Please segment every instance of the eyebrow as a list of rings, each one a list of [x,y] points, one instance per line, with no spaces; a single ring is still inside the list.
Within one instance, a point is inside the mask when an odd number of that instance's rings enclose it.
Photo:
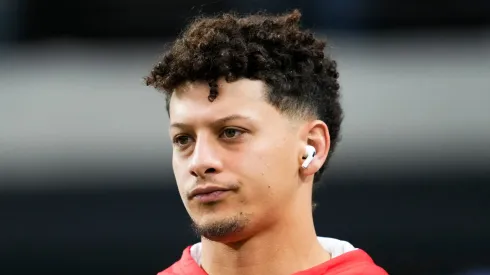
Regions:
[[[254,120],[250,117],[237,114],[233,114],[235,115],[230,115],[216,120],[211,123],[212,126],[216,126],[224,124],[230,121],[237,120]],[[170,125],[171,128],[186,128],[190,127],[190,125],[183,123],[179,122],[175,122]]]

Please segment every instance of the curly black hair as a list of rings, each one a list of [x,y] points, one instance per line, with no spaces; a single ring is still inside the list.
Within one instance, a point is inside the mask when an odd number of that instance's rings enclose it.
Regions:
[[[339,75],[336,62],[324,54],[326,42],[316,38],[312,33],[300,28],[301,13],[297,10],[281,15],[271,15],[264,13],[241,16],[231,13],[222,14],[212,17],[196,18],[177,39],[148,76],[145,77],[146,85],[154,87],[167,95],[167,111],[171,93],[175,88],[187,82],[206,81],[211,85],[208,100],[212,101],[219,95],[216,82],[220,77],[230,82],[243,78],[265,81],[267,88],[266,95],[269,103],[283,113],[294,116],[314,117],[327,123],[331,141],[328,162],[338,142],[343,113],[339,100]],[[314,177],[315,183],[319,180],[326,166],[327,161]]]

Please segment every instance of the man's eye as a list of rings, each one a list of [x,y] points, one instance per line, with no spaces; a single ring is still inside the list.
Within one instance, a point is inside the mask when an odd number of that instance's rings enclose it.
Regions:
[[[223,131],[222,136],[227,139],[232,139],[237,137],[244,133],[241,130],[233,128],[228,128]]]
[[[174,138],[174,144],[176,144],[178,146],[184,146],[188,145],[191,141],[191,137],[182,135],[183,136],[178,136]]]

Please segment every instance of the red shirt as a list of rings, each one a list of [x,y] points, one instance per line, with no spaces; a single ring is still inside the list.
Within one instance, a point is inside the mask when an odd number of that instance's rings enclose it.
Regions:
[[[388,273],[380,267],[376,265],[368,254],[362,250],[356,249],[333,258],[321,264],[306,270],[300,271],[291,275],[388,275]],[[156,275],[208,275],[196,262],[191,255],[190,251],[191,245],[184,250],[181,259],[165,270]]]

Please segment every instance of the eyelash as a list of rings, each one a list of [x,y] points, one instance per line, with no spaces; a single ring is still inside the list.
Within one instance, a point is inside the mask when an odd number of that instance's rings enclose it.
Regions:
[[[226,131],[231,130],[238,132],[237,137],[227,138],[223,138],[226,140],[235,140],[237,139],[246,132],[245,130],[236,128],[226,128],[222,130],[219,136],[222,137]],[[183,148],[188,144],[180,145],[179,143],[179,139],[185,137],[183,138],[187,138],[192,139],[192,137],[188,135],[182,134],[184,135],[178,135],[173,138],[173,144],[174,144],[179,147]]]
[[[245,131],[240,129],[234,128],[226,128],[221,132],[220,136],[223,136],[227,130],[232,130],[238,133],[239,133],[238,137],[245,133]],[[229,139],[236,139],[234,138],[226,138]]]

